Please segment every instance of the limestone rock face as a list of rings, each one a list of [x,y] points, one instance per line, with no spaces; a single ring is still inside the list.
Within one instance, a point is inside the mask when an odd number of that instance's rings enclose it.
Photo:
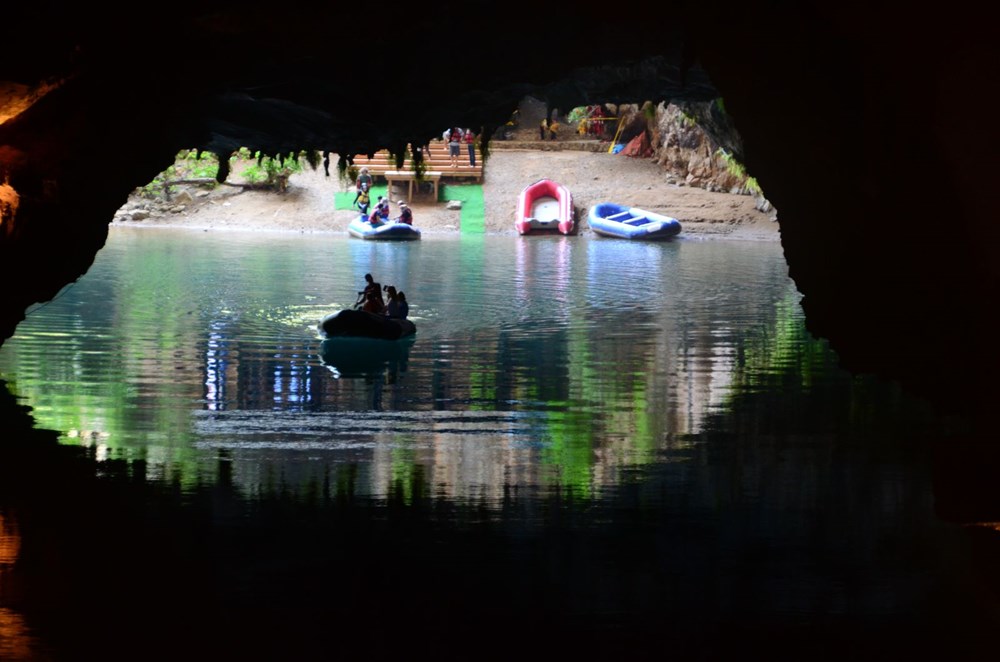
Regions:
[[[679,106],[673,103],[661,103],[655,107],[654,119],[648,121],[642,108],[635,104],[621,104],[615,110],[624,123],[623,136],[637,136],[643,133],[651,136],[652,158],[673,176],[688,185],[710,190],[763,196],[748,182],[748,175],[735,154],[742,154],[742,142],[733,121],[719,108],[719,101],[714,100],[709,102],[689,102]]]

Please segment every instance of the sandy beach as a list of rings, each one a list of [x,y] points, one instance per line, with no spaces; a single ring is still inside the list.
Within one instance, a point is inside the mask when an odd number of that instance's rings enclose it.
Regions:
[[[714,192],[676,184],[663,168],[651,160],[610,154],[578,151],[495,150],[484,167],[483,187],[485,231],[490,234],[515,234],[514,219],[517,195],[525,186],[544,177],[566,185],[573,197],[580,235],[592,234],[585,219],[590,205],[606,201],[627,204],[676,218],[682,223],[681,239],[719,239],[761,241],[781,241],[776,214],[757,211],[753,196]],[[209,231],[282,231],[306,233],[344,233],[356,211],[333,208],[335,193],[353,190],[350,183],[340,180],[331,166],[331,175],[308,167],[291,176],[287,192],[282,194],[221,186],[209,191],[190,187],[186,197],[178,186],[175,197],[180,199],[169,212],[153,213],[139,221],[129,217],[132,210],[152,207],[148,201],[133,195],[116,218],[114,225],[187,228]],[[414,213],[414,225],[424,233],[459,233],[461,212],[417,194],[409,203]],[[395,190],[393,200],[404,194]]]

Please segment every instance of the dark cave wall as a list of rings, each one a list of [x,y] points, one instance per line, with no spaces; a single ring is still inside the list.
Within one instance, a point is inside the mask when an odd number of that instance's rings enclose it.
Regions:
[[[139,182],[148,181],[174,161],[174,142],[183,131],[160,133],[147,129],[160,123],[163,108],[178,112],[177,104],[167,105],[151,94],[142,102],[107,102],[115,97],[115,89],[70,80],[40,100],[29,112],[0,127],[0,175],[18,194],[18,203],[0,227],[0,278],[6,284],[0,316],[0,338],[7,339],[30,305],[52,299],[63,287],[87,271],[106,239],[109,220]]]
[[[721,96],[743,139],[745,163],[781,214],[782,243],[813,333],[829,339],[848,368],[888,376],[954,410],[973,411],[992,402],[991,365],[980,357],[992,339],[982,311],[996,301],[998,231],[988,181],[996,134],[987,115],[997,61],[986,18],[964,13],[908,15],[908,27],[861,5],[800,5],[792,12],[768,3],[754,7],[673,3],[651,5],[618,28],[587,12],[568,12],[561,28],[548,34],[544,49],[530,48],[521,36],[530,18],[474,2],[457,11],[477,29],[469,55],[458,32],[450,42],[429,39],[449,28],[447,8],[410,8],[393,16],[404,37],[379,50],[331,37],[337,26],[348,28],[353,7],[316,9],[222,2],[203,15],[166,17],[160,24],[77,32],[66,16],[44,37],[11,39],[0,46],[0,79],[20,80],[61,75],[66,82],[22,116],[0,127],[0,173],[21,195],[21,204],[0,229],[0,276],[6,284],[0,314],[0,340],[10,336],[30,304],[48,300],[87,269],[106,238],[108,222],[131,190],[162,170],[180,149],[196,147],[225,153],[242,145],[272,153],[311,149],[358,154],[435,136],[444,125],[497,126],[526,93],[548,99],[552,107]],[[359,88],[358,68],[376,91]],[[95,155],[113,152],[96,172]]]
[[[746,164],[780,212],[783,247],[813,334],[829,339],[847,368],[899,380],[914,392],[939,403],[945,410],[973,414],[987,410],[997,394],[992,363],[983,358],[992,336],[988,302],[996,301],[998,228],[994,206],[976,174],[991,171],[992,148],[979,148],[980,135],[994,146],[996,131],[973,120],[973,109],[994,92],[980,74],[997,70],[997,51],[974,15],[955,12],[899,15],[848,6],[800,14],[794,30],[781,15],[761,14],[763,30],[747,30],[745,23],[720,14],[713,20],[713,47],[699,51],[713,81],[720,89],[744,141]]]

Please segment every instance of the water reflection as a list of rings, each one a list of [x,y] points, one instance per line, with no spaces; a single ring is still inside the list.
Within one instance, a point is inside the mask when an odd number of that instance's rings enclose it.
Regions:
[[[413,335],[396,341],[349,337],[324,339],[320,344],[319,357],[322,363],[328,367],[336,378],[385,376],[387,383],[395,383],[399,372],[405,372],[411,348],[416,339]]]
[[[513,476],[533,488],[569,488],[593,496],[620,482],[623,471],[657,461],[659,451],[682,436],[701,433],[707,416],[726,404],[734,386],[767,369],[795,373],[801,365],[780,363],[784,354],[806,343],[796,291],[788,279],[779,245],[591,241],[565,236],[523,238],[478,236],[411,242],[357,242],[335,237],[207,238],[183,233],[115,231],[90,273],[65,296],[30,317],[0,352],[1,374],[17,374],[18,389],[33,402],[41,424],[63,431],[67,442],[98,445],[108,459],[143,459],[164,477],[212,472],[220,448],[237,464],[298,462],[294,453],[282,458],[275,449],[312,448],[335,467],[358,458],[358,449],[386,445],[364,461],[396,465],[403,445],[439,493],[461,498],[474,492],[499,496]],[[419,343],[317,338],[315,322],[352,301],[365,273],[410,292],[411,315],[420,326]],[[463,473],[447,466],[480,457],[477,480],[489,476],[490,486],[451,485],[449,477]],[[351,424],[374,413],[391,438]],[[389,485],[362,481],[358,489],[368,496],[386,496]],[[56,328],[78,329],[68,341],[54,346],[46,338]],[[251,493],[255,471],[235,471],[233,479]],[[54,383],[51,377],[74,365],[74,374]]]
[[[938,518],[928,448],[944,435],[944,422],[888,384],[842,372],[828,347],[807,333],[778,245],[677,242],[655,245],[565,237],[466,237],[383,244],[332,237],[225,237],[115,230],[91,271],[63,296],[29,316],[0,352],[0,373],[44,427],[58,431],[61,454],[18,428],[24,452],[0,464],[0,628],[38,631],[62,651],[94,654],[114,645],[166,658],[192,655],[284,659],[411,652],[415,640],[439,650],[524,656],[524,640],[508,633],[532,632],[530,653],[589,657],[633,655],[710,659],[809,657],[840,658],[936,654],[961,658],[992,638],[997,610],[959,528]],[[419,336],[403,344],[325,343],[314,327],[323,316],[351,304],[365,272],[407,291]],[[2,507],[21,503],[16,521]],[[968,505],[945,500],[949,513]]]

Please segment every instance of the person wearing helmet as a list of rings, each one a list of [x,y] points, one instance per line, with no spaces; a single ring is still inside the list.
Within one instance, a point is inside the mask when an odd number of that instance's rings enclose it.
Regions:
[[[373,184],[373,179],[367,167],[363,167],[358,175],[355,186],[356,190],[356,196],[352,204],[357,204],[363,188],[367,191],[370,190]]]
[[[398,204],[400,208],[400,215],[394,220],[413,226],[413,217],[412,212],[408,205],[403,200],[399,200]]]

